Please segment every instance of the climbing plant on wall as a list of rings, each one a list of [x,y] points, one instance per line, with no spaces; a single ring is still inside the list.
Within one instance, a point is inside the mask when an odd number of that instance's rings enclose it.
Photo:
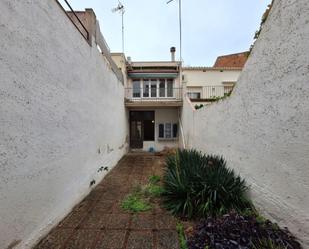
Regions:
[[[260,28],[255,32],[254,39],[254,43],[250,46],[250,50],[249,51],[251,52],[254,46],[255,42],[258,38],[262,30],[263,26],[266,21],[268,17],[274,2],[274,0],[272,0],[272,1],[267,7],[267,8],[264,13],[261,19],[261,21]]]

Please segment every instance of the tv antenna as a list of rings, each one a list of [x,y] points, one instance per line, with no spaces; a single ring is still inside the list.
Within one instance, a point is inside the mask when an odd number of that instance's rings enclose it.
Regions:
[[[181,0],[177,0],[179,1],[179,35],[180,51],[180,60],[182,63],[182,7]],[[168,4],[174,1],[175,0],[171,0],[167,1],[167,3]]]
[[[118,6],[112,9],[113,14],[114,13],[117,12],[121,14],[122,16],[122,51],[124,54],[124,17],[125,9],[123,4],[118,0]]]

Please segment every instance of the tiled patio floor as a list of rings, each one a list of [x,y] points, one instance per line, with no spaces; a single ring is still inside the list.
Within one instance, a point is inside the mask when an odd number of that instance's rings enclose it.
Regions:
[[[132,188],[135,184],[146,184],[150,175],[162,175],[163,163],[164,157],[149,154],[127,154],[119,163],[89,195],[78,205],[74,208],[72,212],[37,245],[34,249],[178,249],[178,238],[176,230],[176,219],[160,207],[158,203],[154,205],[153,210],[147,212],[136,214],[128,213],[120,208],[121,201],[125,195],[129,193]]]

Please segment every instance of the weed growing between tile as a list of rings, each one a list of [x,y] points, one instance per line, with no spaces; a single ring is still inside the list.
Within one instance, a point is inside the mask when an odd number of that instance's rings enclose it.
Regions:
[[[188,249],[187,242],[185,237],[184,226],[183,227],[182,223],[178,222],[176,228],[178,234],[179,244],[180,249]]]
[[[163,188],[160,185],[160,177],[155,175],[153,175],[149,177],[148,182],[146,185],[140,186],[142,185],[135,186],[132,192],[128,195],[124,199],[121,204],[122,209],[135,213],[148,211],[152,209],[153,206],[152,203],[154,199],[160,197],[163,192]]]

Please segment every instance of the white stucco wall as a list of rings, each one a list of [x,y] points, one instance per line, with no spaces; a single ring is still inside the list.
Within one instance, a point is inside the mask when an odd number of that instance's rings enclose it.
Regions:
[[[190,146],[209,153],[222,154],[227,160],[229,165],[237,170],[248,182],[252,188],[252,194],[256,205],[265,215],[278,222],[281,226],[286,226],[303,241],[305,248],[309,248],[309,153],[309,42],[309,2],[305,0],[275,0],[273,8],[231,97],[225,100],[194,112],[193,127],[190,134],[195,137],[189,140]],[[188,122],[192,117],[183,117]]]
[[[194,107],[195,103],[190,102],[190,100],[186,95],[183,99],[183,106],[181,112],[181,118],[180,127],[182,130],[182,132],[180,132],[180,147],[183,148],[190,149],[193,143],[194,143],[195,131],[195,109]]]
[[[237,82],[238,79],[241,73],[241,70],[235,70],[221,69],[223,70],[208,69],[202,70],[204,69],[183,69],[183,73],[187,87],[194,87],[213,86],[217,86],[222,85],[223,82]]]
[[[123,75],[124,83],[124,87],[126,88],[128,87],[127,72],[127,68],[126,70],[127,64],[126,64],[127,62],[125,56],[125,54],[121,53],[111,53],[111,56],[113,60],[117,66],[121,71]]]
[[[16,248],[28,248],[65,216],[75,204],[83,198],[90,190],[90,181],[94,180],[98,183],[106,173],[97,171],[102,166],[113,167],[126,151],[127,125],[124,103],[124,90],[122,84],[111,71],[106,60],[95,47],[91,47],[80,34],[54,0],[28,1],[20,1],[2,0],[0,4],[1,13],[0,22],[0,148],[0,249],[16,243]]]

